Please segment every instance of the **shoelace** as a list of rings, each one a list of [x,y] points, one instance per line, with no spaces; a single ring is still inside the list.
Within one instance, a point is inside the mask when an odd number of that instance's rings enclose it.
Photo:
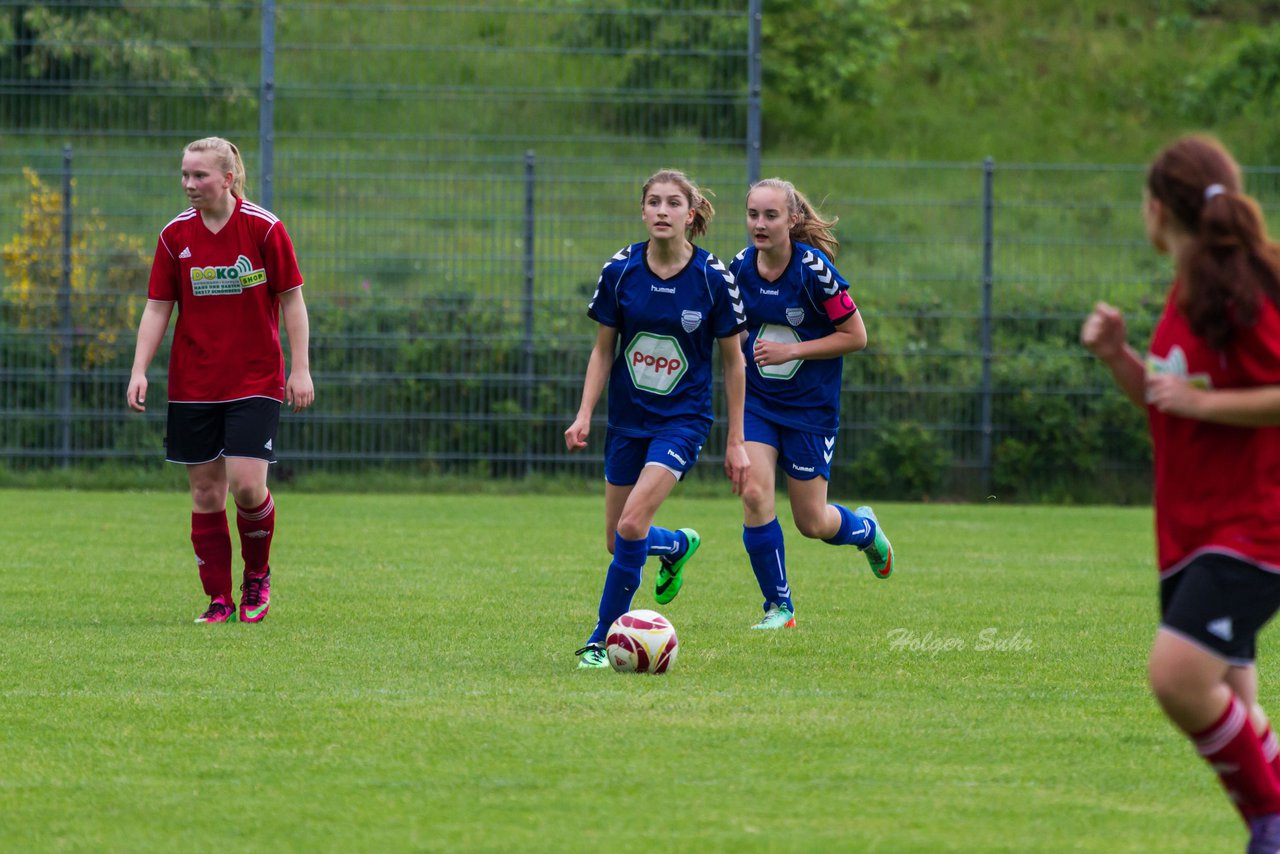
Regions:
[[[604,649],[597,644],[589,644],[575,651],[574,655],[579,656],[591,651],[595,651],[604,654]]]
[[[243,593],[242,604],[251,608],[261,604],[262,593],[262,589],[265,577],[260,578],[246,577],[241,587]]]
[[[224,604],[216,602],[212,602],[207,610],[202,614],[201,618],[207,620],[213,617],[223,615],[230,609]]]

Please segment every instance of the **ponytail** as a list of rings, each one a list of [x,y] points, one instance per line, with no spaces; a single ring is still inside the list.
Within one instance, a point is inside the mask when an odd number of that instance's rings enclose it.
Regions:
[[[1280,308],[1280,250],[1268,238],[1264,216],[1257,202],[1242,190],[1239,166],[1221,144],[1209,137],[1197,135],[1180,138],[1156,158],[1147,175],[1147,190],[1192,237],[1177,263],[1180,284],[1178,307],[1188,320],[1193,332],[1218,350],[1231,344],[1238,330],[1256,322],[1262,299],[1269,299]]]

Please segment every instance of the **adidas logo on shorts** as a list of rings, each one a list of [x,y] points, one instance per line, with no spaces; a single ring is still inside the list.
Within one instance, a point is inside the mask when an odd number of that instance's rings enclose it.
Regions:
[[[1228,642],[1233,639],[1233,627],[1231,617],[1223,617],[1209,622],[1206,626],[1208,632]]]

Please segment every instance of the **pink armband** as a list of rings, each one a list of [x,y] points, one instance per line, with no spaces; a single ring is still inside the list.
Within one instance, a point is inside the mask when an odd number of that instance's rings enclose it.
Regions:
[[[832,323],[838,323],[846,319],[856,311],[856,306],[849,295],[847,291],[842,291],[824,301],[823,307],[828,317]]]

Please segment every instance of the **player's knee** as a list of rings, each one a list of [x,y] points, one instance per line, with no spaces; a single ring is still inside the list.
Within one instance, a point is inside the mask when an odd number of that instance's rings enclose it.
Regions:
[[[227,489],[225,484],[214,480],[191,483],[191,494],[194,508],[199,512],[215,512],[219,510],[225,510]]]
[[[255,481],[232,481],[229,485],[229,489],[236,504],[241,507],[248,508],[258,507],[266,500],[267,490],[265,486]]]
[[[768,492],[761,484],[749,480],[743,487],[741,496],[745,509],[755,515],[760,515],[769,509],[769,500],[772,496]]]
[[[807,515],[804,516],[796,515],[794,521],[798,531],[803,537],[814,539],[824,539],[832,536],[832,533],[826,530],[822,519]]]
[[[650,526],[648,520],[641,519],[624,513],[619,521],[617,529],[617,536],[630,540],[647,539]]]

